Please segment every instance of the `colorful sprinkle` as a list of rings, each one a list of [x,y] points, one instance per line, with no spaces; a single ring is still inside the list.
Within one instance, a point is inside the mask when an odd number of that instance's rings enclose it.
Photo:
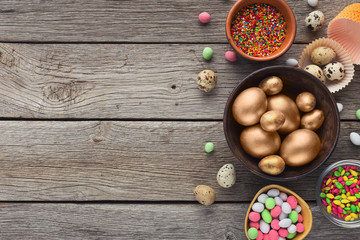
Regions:
[[[279,49],[286,36],[286,23],[284,18],[278,10],[269,4],[259,3],[261,4],[252,4],[240,10],[235,16],[231,25],[231,34],[235,45],[241,49],[241,51],[251,56],[258,57],[268,56],[273,53],[278,49]]]

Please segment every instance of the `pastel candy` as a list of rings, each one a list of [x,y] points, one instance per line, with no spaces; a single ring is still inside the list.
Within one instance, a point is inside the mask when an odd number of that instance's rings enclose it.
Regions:
[[[281,211],[282,211],[280,206],[276,206],[270,211],[272,212],[270,212],[272,217],[274,218],[278,217],[281,213]]]
[[[260,220],[260,214],[256,212],[251,212],[249,215],[250,222],[251,221],[256,222]]]
[[[284,201],[288,200],[287,199],[287,194],[283,192],[282,191],[279,195],[280,198]]]
[[[259,229],[259,223],[257,222],[252,222],[251,220],[249,225],[251,229],[252,227],[258,229]]]
[[[287,228],[288,232],[291,233],[295,233],[297,230],[296,226],[293,224],[291,225],[289,225],[291,226]]]
[[[337,103],[338,110],[340,113],[343,109],[343,104],[339,103]]]
[[[211,59],[213,55],[213,51],[212,48],[208,47],[205,47],[203,51],[203,57],[205,60],[209,60]]]
[[[359,146],[360,144],[360,136],[359,134],[355,132],[351,132],[350,135],[350,139],[353,144]]]
[[[289,233],[287,237],[289,239],[293,239],[296,235],[298,233],[294,232],[296,233]]]
[[[231,51],[227,51],[225,54],[226,61],[227,60],[231,62],[233,62],[237,61],[237,56],[235,52]]]
[[[270,230],[270,225],[264,221],[262,220],[260,220],[260,228],[261,232],[265,234],[269,232]]]
[[[271,223],[272,219],[270,212],[266,209],[265,208],[261,214],[262,219],[267,223]]]
[[[283,213],[284,212],[286,214],[290,214],[291,210],[291,207],[289,203],[288,202],[284,202],[281,207]]]
[[[287,229],[283,229],[283,228],[278,231],[278,232],[281,238],[282,237],[287,237],[288,236],[288,232]]]
[[[249,228],[248,233],[249,238],[252,239],[256,239],[258,235],[258,230],[255,228]]]
[[[254,211],[260,213],[264,210],[264,204],[259,202],[257,202],[253,204],[252,209]]]
[[[268,196],[271,197],[275,197],[279,196],[280,192],[278,189],[270,189],[267,193]]]
[[[286,201],[288,202],[291,207],[291,209],[295,209],[297,206],[297,199],[293,196],[289,196]]]
[[[267,199],[266,200],[265,205],[267,209],[271,210],[272,209],[275,207],[275,202],[274,198],[270,197]]]
[[[277,219],[273,219],[271,223],[271,228],[277,230],[281,229],[280,228],[279,224],[279,220]]]
[[[264,240],[270,240],[269,234],[264,234],[263,239]]]
[[[211,16],[210,14],[206,12],[203,12],[199,14],[199,21],[203,23],[208,23],[210,21],[211,17]]]
[[[301,223],[303,222],[303,218],[301,214],[298,214],[298,222]]]
[[[292,223],[291,219],[287,218],[286,218],[282,220],[280,220],[279,225],[281,228],[286,228],[290,227],[290,226]]]
[[[291,219],[292,223],[296,223],[298,220],[299,214],[294,210],[292,211],[291,212],[288,217]]]
[[[258,200],[258,202],[265,204],[267,198],[269,198],[269,196],[267,194],[263,193],[264,194],[260,194],[257,200]]]
[[[300,233],[304,232],[305,228],[303,224],[301,223],[297,223],[296,226],[296,231]]]
[[[300,205],[297,205],[297,207],[295,209],[296,212],[299,213],[300,213],[302,209]]]
[[[291,59],[287,59],[285,63],[287,64],[285,65],[293,66],[294,66],[294,67],[298,65],[298,61],[296,59],[290,58]]]
[[[279,237],[278,240],[287,240],[285,238],[281,237]]]
[[[276,197],[274,198],[276,205],[281,206],[283,204],[283,200],[279,197]]]
[[[256,239],[257,240],[263,240],[263,235],[264,235],[259,229],[258,234],[258,235]]]
[[[275,230],[270,230],[269,235],[270,240],[278,240],[279,236],[278,232]]]
[[[287,218],[287,214],[283,212],[281,212],[279,216],[279,220],[283,220],[283,219]]]

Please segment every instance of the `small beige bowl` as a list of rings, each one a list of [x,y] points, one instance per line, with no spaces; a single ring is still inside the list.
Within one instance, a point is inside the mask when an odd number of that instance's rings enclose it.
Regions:
[[[305,238],[311,230],[312,226],[313,219],[312,218],[312,213],[307,203],[299,196],[294,192],[282,186],[273,184],[272,185],[268,185],[259,190],[258,192],[253,199],[248,209],[245,219],[245,223],[244,227],[246,236],[248,240],[251,240],[248,235],[249,223],[248,217],[251,210],[252,205],[255,203],[259,195],[266,192],[271,189],[275,188],[281,190],[279,191],[284,192],[289,195],[293,195],[297,199],[298,203],[301,207],[301,214],[303,217],[303,223],[305,228],[304,232],[300,233],[299,233],[292,239],[295,240],[301,240]]]

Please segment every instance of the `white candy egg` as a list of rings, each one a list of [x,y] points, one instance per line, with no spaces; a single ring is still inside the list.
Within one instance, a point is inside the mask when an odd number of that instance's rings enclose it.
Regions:
[[[359,146],[360,144],[360,135],[358,133],[352,132],[350,134],[350,139],[353,144]]]
[[[267,198],[268,198],[270,197],[266,194],[264,193],[260,195],[259,194],[258,200],[257,198],[258,202],[265,204]]]
[[[278,189],[270,189],[267,193],[268,196],[271,197],[275,197],[279,196],[280,192]]]
[[[295,59],[291,58],[286,60],[286,65],[291,66],[297,66],[298,65],[298,61]]]
[[[279,197],[275,197],[274,199],[277,206],[281,206],[283,204],[283,200]]]
[[[309,6],[314,7],[316,7],[318,4],[318,0],[308,0],[308,2]]]
[[[280,221],[286,218],[287,218],[288,214],[287,214],[283,212],[281,212],[279,216],[279,219]]]
[[[257,202],[253,204],[252,209],[254,211],[260,213],[264,210],[264,204],[260,203],[261,202]]]
[[[343,109],[343,104],[339,103],[337,103],[338,110],[340,113]]]
[[[279,197],[284,201],[286,201],[288,196],[287,195],[286,193],[282,192],[279,194]]]
[[[222,166],[218,172],[217,177],[218,184],[222,187],[226,188],[230,188],[231,187],[235,184],[236,180],[236,175],[234,166],[231,164],[224,164],[226,165]]]
[[[261,220],[260,223],[260,229],[262,233],[267,234],[270,230],[270,225],[263,220]]]
[[[294,210],[298,213],[300,213],[302,209],[300,205],[297,205],[295,209]]]
[[[287,229],[289,233],[295,233],[296,231],[296,227],[293,223],[292,225],[290,225]]]
[[[283,213],[284,212],[286,214],[290,214],[290,213],[292,210],[290,204],[286,202],[284,202],[281,207]]]
[[[287,218],[284,219],[279,222],[279,226],[282,228],[286,228],[290,227],[292,223],[291,219]]]

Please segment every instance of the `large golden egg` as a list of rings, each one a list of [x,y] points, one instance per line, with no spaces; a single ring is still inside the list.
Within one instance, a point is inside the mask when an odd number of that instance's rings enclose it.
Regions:
[[[260,88],[268,95],[274,95],[280,93],[283,88],[283,83],[281,79],[279,77],[275,76],[271,76],[266,78],[260,82],[259,87]]]
[[[280,155],[288,166],[297,167],[302,166],[310,162],[317,156],[321,149],[321,142],[319,137],[314,131],[306,129],[298,129],[287,136],[283,141],[281,145],[280,151]]]
[[[282,112],[278,111],[268,111],[261,116],[260,121],[261,127],[266,131],[267,131],[271,132],[276,131],[284,124],[285,120],[285,116]]]
[[[322,110],[316,109],[312,111],[303,115],[301,119],[301,128],[303,128],[315,131],[321,127],[324,121],[324,113]]]
[[[258,163],[258,167],[264,172],[271,175],[278,175],[282,173],[284,171],[285,167],[285,161],[279,156],[275,155],[271,155],[264,158]]]
[[[243,130],[240,135],[240,143],[244,150],[249,154],[254,157],[259,158],[274,154],[279,150],[281,143],[280,135],[276,132],[268,132],[262,129],[260,124],[254,126],[248,127]]]
[[[268,111],[275,110],[279,111],[283,113],[285,117],[285,121],[283,125],[279,128],[279,132],[282,133],[287,134],[299,128],[300,122],[300,114],[298,109],[295,103],[292,99],[287,96],[283,94],[279,94],[277,95],[268,97]]]
[[[241,92],[236,98],[232,106],[232,113],[235,120],[240,124],[246,126],[250,126],[255,124],[259,122],[261,115],[266,111],[267,105],[267,101],[265,93],[261,89],[257,87],[251,87]]]
[[[299,109],[300,110],[304,112],[309,112],[315,108],[316,104],[316,99],[312,93],[308,92],[303,92],[299,94],[296,99],[296,104]]]

